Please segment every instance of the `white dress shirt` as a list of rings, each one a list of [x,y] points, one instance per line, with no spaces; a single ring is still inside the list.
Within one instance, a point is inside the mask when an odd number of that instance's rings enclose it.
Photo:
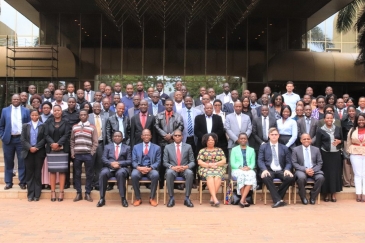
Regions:
[[[11,124],[12,129],[11,134],[14,135],[20,135],[22,130],[22,119],[21,110],[21,106],[15,107],[12,105],[10,106],[12,107],[11,114]]]
[[[295,110],[297,101],[301,100],[299,95],[294,93],[294,92],[291,93],[286,93],[282,95],[284,99],[285,104],[290,106],[290,107],[292,111],[292,117],[295,116],[294,112]]]
[[[212,127],[212,116],[208,117],[210,116],[205,115],[206,118],[207,130],[208,133],[211,133]]]
[[[59,104],[55,101],[53,101],[52,103],[51,101],[52,107],[55,105],[60,105],[62,110],[68,109],[68,104],[67,103],[63,101]],[[51,113],[53,113],[53,110],[51,110]]]
[[[230,92],[227,94],[224,93],[222,94],[223,98],[223,103],[228,103],[231,99],[231,93]]]
[[[179,102],[175,102],[176,112],[179,113],[181,112],[183,102],[177,103]]]
[[[262,126],[264,129],[264,121],[266,124],[266,137],[263,138],[266,140],[268,139],[268,132],[270,127],[269,126],[269,118],[267,115],[265,120],[264,118],[266,117],[262,116],[261,115],[262,119]],[[264,133],[263,136],[265,135]]]
[[[304,165],[306,168],[311,168],[313,167],[311,159],[311,155],[310,144],[308,147],[302,146],[303,147],[303,151]],[[310,165],[310,167],[307,167],[306,164],[306,160],[305,162],[306,154],[305,156],[306,150],[307,149],[308,149],[308,153]]]
[[[241,131],[241,113],[239,114],[235,113],[236,118],[238,123],[239,128]]]
[[[272,162],[270,166],[273,171],[281,171],[282,169],[280,165],[280,162],[278,166],[277,165],[276,166],[274,160],[274,156],[272,156]],[[270,142],[270,148],[272,151],[272,145],[275,145],[275,149],[278,161],[279,161],[279,154],[278,149],[279,143],[273,144]]]

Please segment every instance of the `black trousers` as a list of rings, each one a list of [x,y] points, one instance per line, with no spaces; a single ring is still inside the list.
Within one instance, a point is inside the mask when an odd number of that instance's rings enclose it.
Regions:
[[[196,178],[198,166],[197,160],[197,156],[199,151],[196,150],[196,145],[194,140],[194,136],[190,136],[192,137],[187,137],[186,143],[190,145],[191,145],[193,152],[195,161],[195,165],[193,169],[192,168],[193,174],[193,184],[196,184]]]
[[[43,165],[45,157],[44,155],[40,155],[38,152],[34,153],[28,152],[28,156],[24,159],[25,163],[25,178],[27,186],[27,191],[28,189],[27,196],[29,198],[40,198],[42,187],[41,176],[41,172]]]
[[[71,162],[72,162],[75,160],[71,158],[71,153],[69,153],[68,166],[68,171],[66,173],[66,177],[65,184],[71,185],[70,180],[70,176],[71,172],[70,167],[71,169]],[[74,166],[74,162],[73,165],[73,174],[75,171]],[[73,186],[75,183],[73,178],[73,180]]]
[[[99,190],[101,199],[102,198],[104,198],[108,182],[108,179],[112,177],[116,177],[120,195],[121,198],[125,197],[126,193],[126,181],[129,177],[129,170],[126,168],[121,168],[116,171],[110,171],[110,169],[106,167],[104,167],[101,172],[100,174],[99,181],[100,190]]]
[[[102,161],[101,160],[103,152],[104,146],[102,140],[100,143],[100,140],[96,151],[96,152],[93,156],[93,169],[94,171],[92,185],[94,187],[99,187],[99,179],[100,173],[103,167]]]
[[[91,190],[91,186],[93,177],[93,172],[92,155],[90,154],[75,154],[74,165],[74,182],[77,193],[81,193],[82,192],[81,185],[82,163],[84,162],[86,175],[86,182],[85,189],[86,193],[90,194]]]
[[[293,175],[293,177],[288,176],[284,176],[284,171],[277,171],[275,172],[271,170],[268,170],[270,174],[270,176],[268,176],[262,179],[264,184],[265,184],[270,192],[272,198],[274,203],[275,203],[283,199],[289,186],[293,183],[295,179]],[[274,178],[280,179],[282,182],[278,189],[276,187],[273,181]]]

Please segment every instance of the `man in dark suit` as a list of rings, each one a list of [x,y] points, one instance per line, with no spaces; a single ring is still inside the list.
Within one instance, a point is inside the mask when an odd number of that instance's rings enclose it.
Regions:
[[[150,142],[152,137],[151,132],[147,129],[142,130],[142,137],[143,143],[136,144],[133,149],[132,154],[132,162],[133,170],[131,176],[132,181],[133,189],[135,193],[136,199],[133,204],[135,206],[139,206],[142,202],[141,198],[140,191],[139,183],[142,177],[146,177],[151,180],[151,184],[150,188],[151,190],[149,202],[152,206],[157,206],[157,202],[155,199],[158,182],[159,178],[159,174],[158,170],[160,166],[161,160],[161,150],[159,146]]]
[[[123,134],[123,141],[122,139],[123,144],[129,145],[130,143],[131,131],[130,124],[130,120],[122,114],[124,114],[125,105],[123,103],[119,103],[117,106],[117,110],[116,114],[113,115],[108,118],[106,122],[106,144],[108,144],[112,143],[113,134],[117,131],[121,131]]]
[[[189,197],[190,197],[192,187],[193,183],[193,174],[192,169],[195,165],[193,152],[191,146],[185,143],[182,143],[182,131],[176,130],[173,134],[174,143],[167,145],[164,150],[163,165],[166,169],[166,182],[170,198],[167,207],[172,207],[175,205],[174,192],[174,181],[178,176],[185,178],[185,186],[186,190],[185,195],[184,205],[188,207],[192,207],[194,206]]]
[[[316,140],[316,133],[318,125],[318,120],[312,117],[311,118],[312,110],[310,105],[306,105],[304,108],[304,116],[302,119],[298,119],[297,123],[298,127],[298,137],[301,137],[302,134],[306,133],[310,135],[312,142],[312,144],[314,144]]]
[[[108,179],[112,177],[116,177],[122,204],[123,207],[128,207],[128,203],[126,199],[126,181],[129,176],[129,170],[128,168],[131,164],[131,150],[129,146],[122,144],[123,136],[122,132],[116,131],[113,135],[113,143],[106,145],[104,148],[102,159],[104,166],[100,174],[99,180],[100,190],[100,199],[98,203],[97,202],[97,207],[101,207],[105,205],[105,195]]]
[[[121,102],[122,98],[126,95],[123,91],[122,93],[122,87],[120,83],[118,82],[117,81],[114,85],[114,93],[112,94],[114,98],[114,95],[119,95],[120,99]]]
[[[30,105],[31,105],[30,100],[35,93],[36,95],[36,86],[34,85],[29,85],[28,90],[28,97],[27,104]]]
[[[89,81],[85,81],[84,84],[84,97],[86,101],[90,103],[94,101],[94,93],[96,93],[92,90],[91,89],[91,85]]]
[[[287,205],[283,200],[286,192],[290,185],[294,182],[294,178],[291,172],[292,165],[291,160],[291,155],[288,148],[284,145],[278,143],[279,135],[278,129],[273,127],[269,129],[269,135],[270,143],[262,144],[260,147],[258,159],[258,166],[262,172],[261,176],[264,184],[266,185],[269,190],[274,203],[271,207],[275,208]],[[280,179],[282,183],[277,190],[273,181],[274,178]]]
[[[153,101],[149,103],[148,106],[148,113],[150,114],[154,114],[152,115],[157,116],[157,114],[164,111],[165,109],[164,104],[163,106],[161,101],[160,103],[160,96],[158,92],[157,91],[153,92],[151,99]]]
[[[257,107],[256,108],[256,113],[258,116],[259,117],[260,117],[262,113],[261,112],[262,106],[266,105],[267,106],[269,107],[269,96],[267,94],[263,94],[261,97],[261,106]]]
[[[204,87],[200,87],[199,92],[200,93],[199,97],[194,100],[195,107],[196,106],[198,106],[202,104],[202,98],[204,94],[208,94],[206,92],[206,88]]]
[[[41,96],[42,100],[42,103],[46,101],[53,102],[54,100],[53,96],[51,92],[48,88],[45,88],[44,91],[43,95]]]
[[[296,169],[295,174],[297,181],[299,192],[300,197],[303,204],[307,206],[308,201],[305,195],[306,191],[305,187],[307,183],[307,178],[312,178],[315,182],[313,187],[310,193],[310,204],[314,205],[317,197],[320,192],[321,187],[325,180],[323,172],[321,170],[323,163],[320,151],[318,147],[311,146],[311,138],[309,134],[305,133],[301,135],[301,140],[302,145],[295,147],[292,152],[292,159],[293,167]]]
[[[338,115],[341,121],[345,119],[346,119],[347,115],[347,110],[345,106],[344,100],[342,98],[338,98],[336,102],[336,112]]]
[[[264,94],[267,95],[268,103],[269,104],[265,104],[267,105],[270,104],[271,94],[271,88],[269,86],[265,86],[267,87],[264,87],[263,92],[263,96]],[[258,99],[257,103],[261,105],[266,105],[264,104],[266,103],[262,101],[262,95],[260,99]]]
[[[226,113],[226,115],[230,114],[234,112],[234,102],[238,101],[239,95],[237,90],[232,90],[231,93],[231,101],[229,102],[224,103],[222,111]]]
[[[106,97],[105,96],[102,100],[102,105],[103,103],[102,107],[104,114],[104,116],[108,118],[109,117],[115,114],[116,113],[110,110],[110,104],[111,106],[109,99]]]
[[[20,138],[22,130],[22,124],[30,122],[30,116],[29,109],[20,106],[20,97],[17,93],[12,96],[12,105],[5,108],[3,108],[0,120],[0,137],[2,141],[4,154],[5,169],[4,174],[6,184],[4,188],[6,190],[12,188],[13,184],[13,180],[14,158],[16,152],[18,160],[19,185],[21,189],[26,189],[25,170],[25,166],[23,157],[21,155],[22,150],[22,146]]]
[[[127,116],[129,117],[130,121],[134,115],[138,114],[140,110],[139,111],[139,107],[141,99],[139,95],[134,95],[133,98],[133,105],[135,105],[127,110]]]
[[[162,102],[163,107],[165,105],[165,101],[170,98],[165,92],[164,94],[163,88],[164,90],[164,86],[162,82],[160,80],[156,85],[156,89],[159,93],[160,97],[160,99]]]
[[[155,126],[155,117],[151,114],[148,113],[148,102],[145,100],[141,100],[139,108],[140,112],[132,117],[131,122],[131,139],[130,146],[133,148],[134,145],[142,142],[142,137],[141,139],[142,132],[145,128],[150,130],[152,135],[152,140],[151,138],[152,143],[156,143]]]
[[[67,102],[69,97],[74,97],[76,100],[75,87],[73,83],[68,83],[67,86],[67,93],[63,95],[63,101]]]

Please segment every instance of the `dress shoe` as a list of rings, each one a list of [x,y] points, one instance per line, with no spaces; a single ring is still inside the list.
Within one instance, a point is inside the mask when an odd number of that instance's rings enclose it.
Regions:
[[[20,188],[23,190],[27,189],[26,188],[26,185],[24,184],[19,184]]]
[[[35,201],[39,201],[39,198],[38,197],[34,197],[33,201],[34,200]]]
[[[184,201],[184,205],[188,207],[194,207],[194,206],[190,199],[185,199]],[[216,205],[215,203],[214,205]],[[218,203],[219,205],[219,202]]]
[[[133,206],[138,206],[142,204],[142,203],[141,199],[138,199],[133,202]]]
[[[51,190],[51,189],[50,185],[45,185],[44,189],[47,190]]]
[[[147,189],[151,189],[151,184],[149,183],[145,185]]]
[[[70,184],[68,183],[66,183],[64,187],[64,189],[66,189],[70,188]]]
[[[337,199],[335,198],[331,198],[331,202],[337,202]]]
[[[149,201],[150,205],[154,207],[156,207],[158,204],[156,200],[151,198]]]
[[[123,197],[121,203],[123,207],[128,207],[128,203],[126,199],[124,198]]]
[[[175,200],[172,198],[170,198],[168,203],[167,206],[168,207],[173,207],[175,204]]]
[[[310,199],[310,204],[314,205],[315,203],[315,199],[311,198]]]
[[[81,193],[77,193],[75,198],[72,200],[75,202],[79,201],[83,199]]]
[[[271,206],[273,207],[271,208],[276,208],[281,207],[287,205],[283,202],[279,201],[277,202]]]
[[[58,201],[61,202],[63,201],[64,197],[64,191],[59,191],[58,196]]]
[[[90,195],[89,193],[85,193],[85,195],[84,199],[90,202],[93,202],[93,200]]]
[[[95,186],[94,188],[97,192],[98,191],[100,190],[99,186]]]
[[[241,208],[245,208],[245,204],[240,202],[239,201],[239,205]]]
[[[246,206],[244,207],[250,207],[250,204],[246,202],[244,205]]]
[[[256,188],[256,190],[261,190],[262,189],[262,185],[257,185]]]
[[[33,200],[33,198],[28,198],[28,202],[32,202]]]
[[[220,202],[218,200],[218,202],[213,204],[212,206],[215,207],[219,207],[220,206]]]
[[[302,204],[307,205],[308,203],[308,202],[307,198],[303,197],[305,198],[301,198]]]
[[[12,185],[10,184],[6,184],[4,188],[4,190],[7,190],[12,188]]]
[[[98,202],[96,206],[99,207],[101,207],[105,205],[105,199],[101,198]]]
[[[51,191],[51,201],[54,202],[56,201],[56,195],[55,191]]]
[[[324,202],[329,202],[329,198],[324,198]]]
[[[106,189],[108,191],[109,191],[113,190],[113,186],[109,185],[108,185]]]

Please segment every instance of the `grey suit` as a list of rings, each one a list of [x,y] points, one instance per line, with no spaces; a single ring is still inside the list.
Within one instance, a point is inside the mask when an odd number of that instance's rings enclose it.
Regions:
[[[132,107],[128,109],[128,116],[131,121],[132,118],[135,114],[135,109],[136,108]]]
[[[88,93],[84,90],[84,96],[85,100],[87,100],[89,102],[89,103],[94,102],[94,98],[95,92],[96,91],[90,90],[88,94],[89,95],[89,99],[88,100],[86,98],[87,96],[86,94]]]
[[[202,103],[201,105],[195,106],[195,109],[199,109],[197,110],[201,111],[202,115],[203,114],[205,113],[204,106]]]
[[[69,94],[70,93],[67,93],[63,95],[63,101],[67,102],[69,97],[70,97]],[[76,100],[77,98],[77,97],[75,93],[73,93],[73,96]]]
[[[166,145],[164,151],[163,160],[163,164],[166,169],[166,181],[169,194],[170,198],[174,196],[174,181],[177,177],[181,177],[185,178],[185,186],[186,190],[185,194],[188,198],[190,196],[193,183],[193,173],[192,169],[194,168],[195,164],[194,155],[191,146],[185,143],[180,143],[181,159],[181,166],[189,166],[184,172],[179,173],[170,168],[178,165],[177,162],[175,143],[171,143],[173,144]]]
[[[224,101],[225,94],[223,93],[222,93],[218,95],[217,94],[216,99],[222,100],[220,101],[223,103],[228,103]],[[230,91],[228,95],[229,97],[229,101],[227,102],[231,102],[232,100]]]
[[[318,120],[312,117],[310,119],[310,127],[309,134],[312,139],[312,145],[315,144],[316,138],[316,133],[318,126]],[[307,133],[306,130],[306,122],[305,118],[306,118],[306,117],[299,119],[298,119],[297,123],[298,129],[298,137],[300,138],[302,134]]]
[[[292,162],[293,166],[296,170],[295,175],[297,179],[298,188],[299,190],[299,194],[302,199],[305,198],[305,187],[307,183],[307,177],[315,180],[314,186],[310,193],[310,198],[315,200],[320,192],[321,187],[325,180],[323,172],[321,170],[323,162],[320,151],[317,147],[310,146],[310,153],[311,161],[313,168],[314,174],[311,178],[305,173],[306,169],[304,161],[303,145],[295,147],[292,151]]]
[[[245,133],[249,136],[251,135],[252,131],[252,126],[250,118],[246,115],[241,113],[240,115],[241,117],[241,128],[239,128],[238,122],[236,117],[236,113],[234,111],[234,113],[227,115],[226,118],[224,126],[229,137],[228,143],[228,147],[229,149],[233,148],[236,144],[235,143],[238,139],[238,135],[241,133]]]
[[[163,147],[173,142],[173,140],[167,141],[163,138],[168,134],[172,134],[174,130],[180,129],[178,130],[182,131],[184,130],[184,123],[182,117],[179,113],[175,113],[170,117],[168,125],[166,122],[166,118],[165,111],[158,113],[155,119],[155,127],[157,132],[159,136],[158,141],[159,146]]]

